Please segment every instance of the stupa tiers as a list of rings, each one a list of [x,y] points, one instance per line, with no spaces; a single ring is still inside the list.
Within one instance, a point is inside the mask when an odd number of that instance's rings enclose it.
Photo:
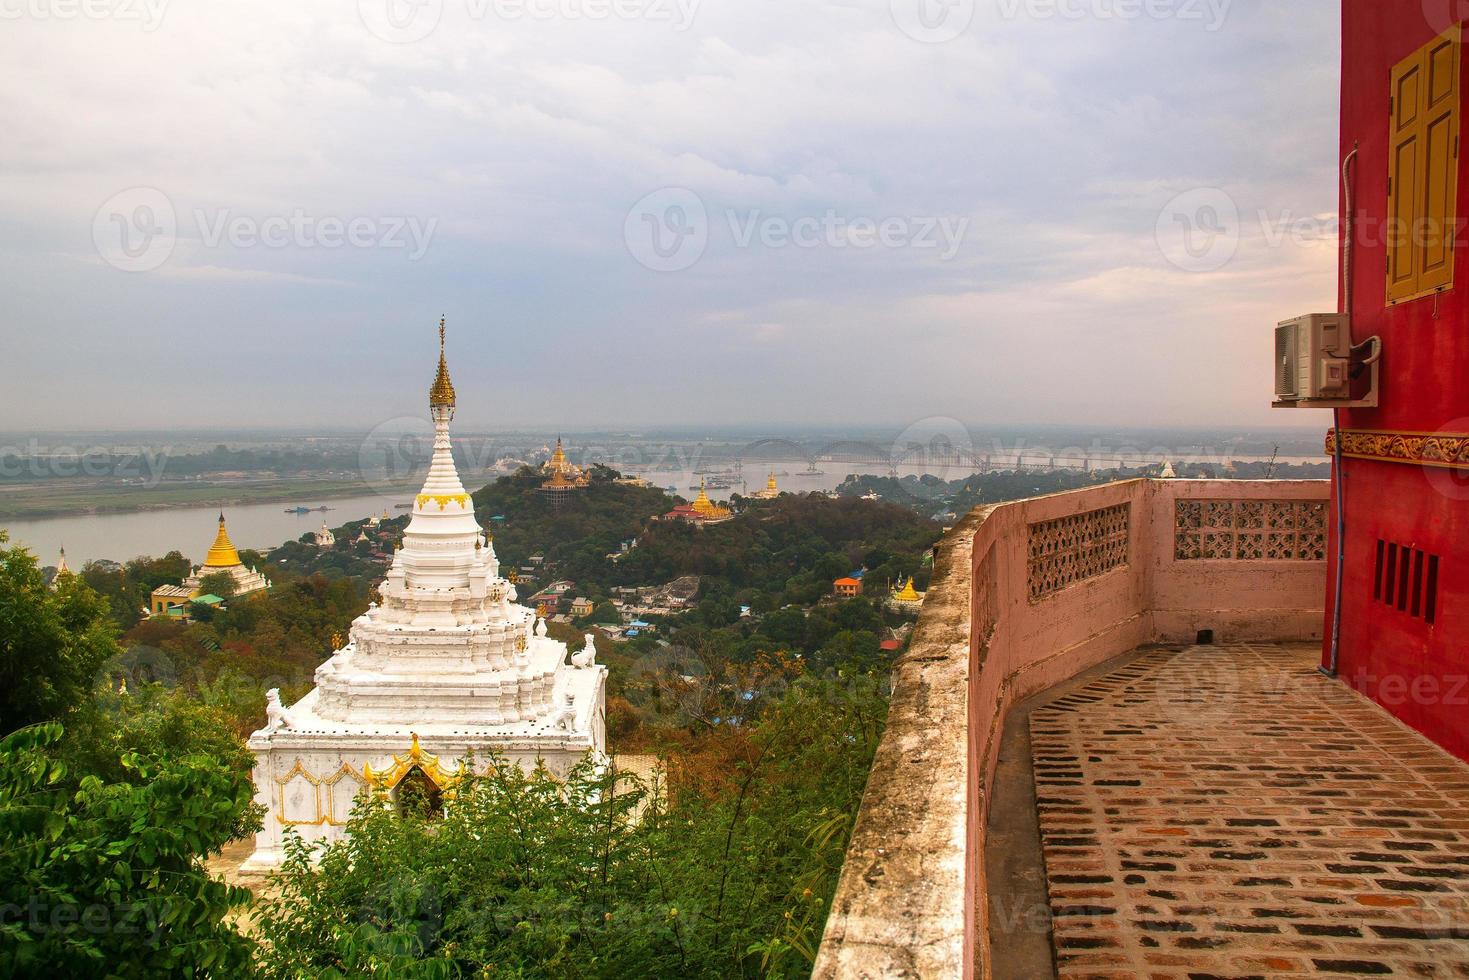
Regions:
[[[238,598],[271,588],[269,581],[254,568],[246,568],[227,533],[225,516],[220,512],[216,536],[206,555],[205,561],[178,585],[163,585],[154,589],[150,595],[149,615],[155,616],[186,617],[191,603],[202,596],[201,582],[207,577],[220,574],[228,575],[234,582],[233,597]]]
[[[460,482],[452,457],[449,428],[457,401],[445,361],[441,320],[439,368],[429,394],[435,433],[432,461],[403,540],[380,590],[382,600],[353,622],[346,645],[315,671],[315,688],[288,710],[271,691],[267,726],[250,736],[249,747],[256,753],[256,801],[268,810],[247,870],[278,866],[288,827],[308,841],[339,839],[358,794],[370,786],[375,797],[394,803],[403,795],[449,802],[460,761],[472,755],[482,767],[491,751],[528,768],[540,761],[560,776],[590,753],[599,760],[604,752],[605,668],[594,664],[594,650],[584,651],[568,666],[566,644],[550,639],[530,608],[516,604],[515,587],[501,575],[493,546],[475,520],[472,500]]]

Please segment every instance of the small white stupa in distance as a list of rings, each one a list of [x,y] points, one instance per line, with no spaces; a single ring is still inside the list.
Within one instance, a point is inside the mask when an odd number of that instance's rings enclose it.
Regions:
[[[472,500],[457,475],[448,432],[456,401],[444,354],[444,322],[440,320],[440,359],[429,401],[436,432],[431,463],[402,542],[380,591],[383,598],[352,623],[347,644],[316,670],[314,689],[287,709],[272,690],[266,727],[254,733],[247,744],[256,754],[255,797],[268,811],[246,870],[271,868],[281,863],[284,831],[291,827],[307,841],[340,839],[358,792],[368,787],[388,803],[397,803],[400,788],[410,788],[417,805],[450,806],[461,760],[472,754],[480,766],[491,750],[529,769],[541,760],[553,773],[564,774],[589,753],[600,759],[605,749],[605,668],[587,657],[577,666],[568,665],[566,644],[550,639],[530,608],[516,604],[516,588],[501,575],[492,543],[475,520]]]

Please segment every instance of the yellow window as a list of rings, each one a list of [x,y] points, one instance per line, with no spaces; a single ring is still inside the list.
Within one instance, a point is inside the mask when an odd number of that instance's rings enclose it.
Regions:
[[[1387,230],[1387,298],[1391,304],[1451,287],[1453,278],[1453,249],[1456,226],[1456,197],[1459,118],[1460,35],[1457,26],[1398,64],[1392,72]]]

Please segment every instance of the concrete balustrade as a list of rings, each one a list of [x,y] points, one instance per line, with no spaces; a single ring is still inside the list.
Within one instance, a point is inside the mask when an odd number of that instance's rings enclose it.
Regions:
[[[819,978],[989,976],[983,852],[990,790],[1005,713],[1018,701],[1149,642],[1195,642],[1207,630],[1217,642],[1319,639],[1323,628],[1326,522],[1329,486],[1325,481],[1135,480],[976,509],[953,528],[939,544],[934,575],[910,648],[896,667],[889,719],[863,798],[813,975]]]

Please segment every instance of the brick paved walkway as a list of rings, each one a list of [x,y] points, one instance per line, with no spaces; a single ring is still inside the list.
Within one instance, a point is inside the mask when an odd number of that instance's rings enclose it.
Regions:
[[[1469,768],[1394,721],[1380,709],[1316,672],[1316,647],[1264,644],[1152,651],[1032,712],[1030,723],[1037,797],[1059,975],[1063,977],[1187,978],[1348,975],[1469,978]]]

